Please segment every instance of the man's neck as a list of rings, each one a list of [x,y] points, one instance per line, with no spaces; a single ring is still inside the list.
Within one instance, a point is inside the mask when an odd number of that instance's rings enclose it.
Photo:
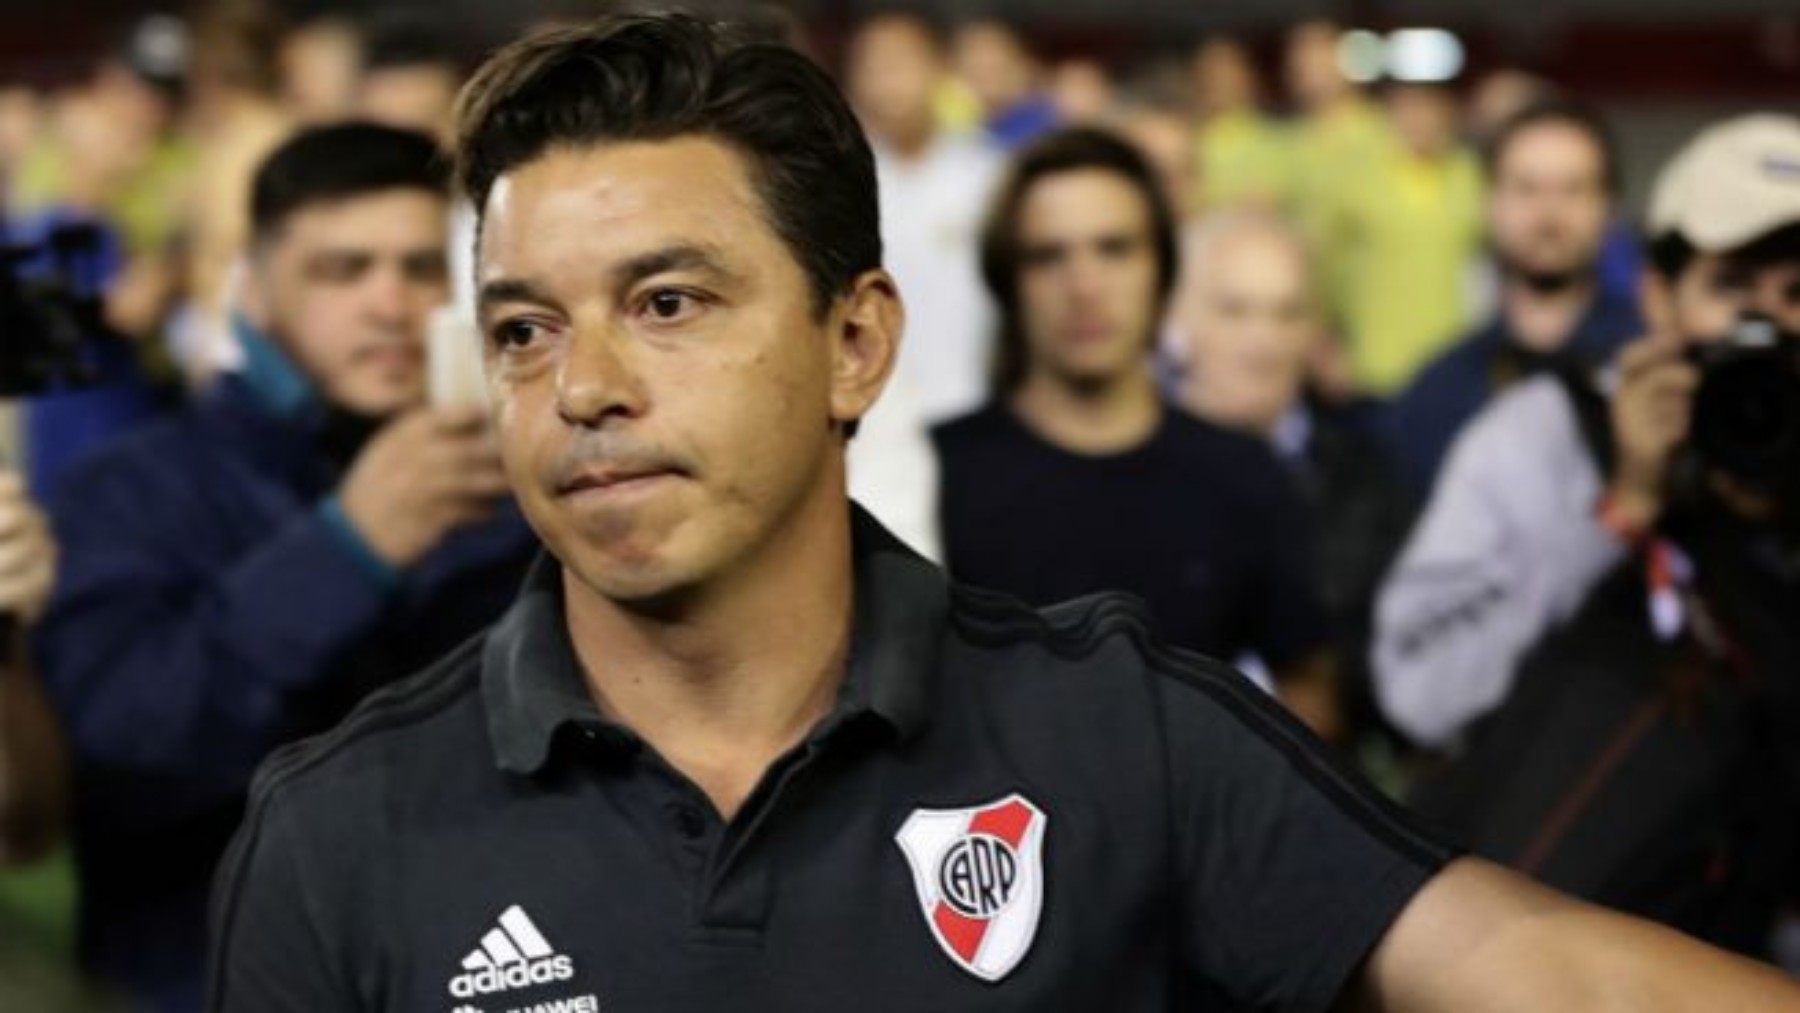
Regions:
[[[601,713],[633,730],[706,793],[723,818],[732,818],[774,760],[800,742],[833,707],[848,661],[853,592],[850,514],[840,483],[815,494],[731,571],[709,585],[684,594],[681,601],[645,610],[604,598],[564,568],[567,621],[575,651]]]
[[[1596,285],[1592,279],[1582,279],[1551,289],[1535,287],[1516,277],[1503,281],[1501,296],[1502,308],[1510,333],[1524,349],[1540,353],[1559,351],[1568,341],[1594,298]]]
[[[1161,419],[1163,409],[1148,370],[1135,369],[1115,379],[1094,384],[1072,382],[1040,370],[1031,373],[1010,400],[1010,409],[1033,431],[1052,444],[1073,453],[1097,455],[1123,452],[1144,444],[1154,433]]]

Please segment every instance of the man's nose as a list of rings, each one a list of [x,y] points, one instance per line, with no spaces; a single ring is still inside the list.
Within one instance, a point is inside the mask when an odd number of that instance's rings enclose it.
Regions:
[[[569,337],[557,373],[557,409],[564,421],[576,426],[598,426],[611,417],[633,417],[642,413],[647,403],[644,386],[629,337],[610,327],[577,328]]]

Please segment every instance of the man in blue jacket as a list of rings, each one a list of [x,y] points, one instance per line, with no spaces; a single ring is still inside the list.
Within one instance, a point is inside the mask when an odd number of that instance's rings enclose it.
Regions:
[[[425,407],[424,331],[428,314],[446,298],[447,177],[435,144],[421,136],[374,125],[346,125],[302,133],[272,154],[253,182],[251,250],[236,323],[246,362],[181,414],[100,451],[72,470],[50,510],[62,553],[58,587],[39,634],[42,670],[70,732],[76,777],[75,843],[83,884],[81,947],[86,968],[150,1009],[199,1008],[206,900],[212,870],[239,820],[250,774],[271,748],[330,726],[369,690],[410,672],[488,623],[511,597],[534,544],[506,496],[507,486],[479,408]]]

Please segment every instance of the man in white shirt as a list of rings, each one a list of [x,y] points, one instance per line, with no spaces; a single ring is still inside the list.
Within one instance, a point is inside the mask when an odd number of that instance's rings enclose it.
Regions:
[[[876,158],[885,259],[906,300],[908,324],[896,375],[913,391],[928,424],[974,409],[987,399],[994,316],[979,275],[977,244],[980,227],[1005,160],[982,137],[954,135],[939,127],[932,100],[946,72],[943,45],[931,26],[914,16],[894,13],[877,16],[864,23],[851,41],[845,72],[847,88],[872,145]]]

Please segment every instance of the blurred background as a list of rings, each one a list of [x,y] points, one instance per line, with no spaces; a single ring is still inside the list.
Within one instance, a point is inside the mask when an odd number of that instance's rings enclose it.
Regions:
[[[1093,58],[1118,68],[1182,56],[1195,40],[1209,33],[1227,32],[1248,43],[1265,75],[1277,72],[1284,31],[1304,19],[1322,17],[1379,32],[1426,27],[1451,33],[1459,53],[1454,79],[1464,90],[1494,70],[1519,69],[1542,77],[1595,103],[1613,120],[1626,157],[1628,200],[1641,201],[1650,170],[1699,124],[1750,104],[1791,108],[1800,92],[1800,12],[1783,0],[1578,0],[1555,4],[1500,4],[1470,0],[1320,3],[1309,0],[1179,3],[1162,0],[1020,0],[1016,2],[887,4],[838,0],[802,0],[781,5],[794,12],[824,55],[836,54],[861,16],[903,6],[947,23],[991,14],[1028,31],[1046,59]],[[0,78],[50,88],[81,77],[112,31],[147,13],[181,10],[179,4],[96,0],[66,6],[5,0],[0,9]],[[281,5],[294,16],[414,12],[436,23],[468,59],[536,19],[579,14],[595,5],[537,0],[317,0]]]
[[[1285,421],[1336,419],[1327,409],[1354,409],[1356,432],[1400,445],[1432,426],[1391,426],[1387,410],[1438,355],[1538,312],[1572,278],[1575,309],[1607,297],[1624,306],[1600,352],[1636,336],[1641,227],[1653,182],[1674,153],[1705,125],[1757,109],[1792,114],[1800,104],[1800,7],[1791,0],[1567,0],[1552,4],[1479,0],[1214,0],[1043,0],[889,3],[795,0],[765,11],[789,38],[841,79],[877,146],[889,262],[909,300],[908,351],[897,387],[854,447],[853,477],[883,478],[884,431],[901,434],[890,486],[856,491],[919,549],[940,558],[936,476],[925,432],[988,399],[992,309],[974,271],[975,240],[1006,157],[1057,124],[1100,124],[1133,141],[1153,165],[1191,254],[1217,247],[1220,235],[1198,227],[1213,213],[1244,210],[1289,222],[1314,258],[1322,343],[1314,353],[1310,306],[1291,363],[1211,351],[1220,390],[1183,389],[1184,329],[1234,331],[1203,305],[1189,320],[1180,293],[1155,345],[1165,397],[1271,440],[1298,476],[1323,543],[1318,578],[1341,697],[1315,725],[1388,790],[1403,793],[1428,737],[1390,724],[1372,698],[1368,643],[1377,588],[1421,507],[1457,425],[1430,434],[1420,472],[1392,490],[1385,446],[1345,467],[1349,491],[1332,484],[1332,466],[1283,449]],[[30,299],[32,318],[0,314],[0,450],[37,501],[53,501],[64,469],[81,455],[187,403],[213,380],[245,365],[230,326],[252,172],[297,128],[373,118],[447,140],[453,94],[486,53],[523,33],[624,5],[566,0],[0,0],[0,242],[13,262],[0,275],[56,282]],[[58,824],[12,850],[1,832],[0,1009],[192,1008],[99,994],[78,969],[77,867]],[[1483,153],[1514,115],[1558,96],[1581,104],[1541,115],[1578,132],[1574,210],[1523,184],[1511,205],[1489,207],[1494,164]],[[1577,246],[1580,263],[1535,287],[1508,276],[1495,223],[1513,220],[1522,245]],[[1447,394],[1460,422],[1515,378],[1482,359],[1470,391]],[[472,216],[459,206],[452,217],[450,287],[466,288]],[[26,708],[0,671],[0,775]],[[1191,643],[1257,672],[1268,645]],[[1800,967],[1800,922],[1790,917],[1767,950]],[[1272,330],[1241,327],[1244,345],[1282,343]],[[1596,112],[1618,148],[1610,160],[1585,110]],[[149,855],[130,875],[154,880],[160,868]],[[729,14],[732,3],[679,4]],[[1232,402],[1270,405],[1233,417]]]

